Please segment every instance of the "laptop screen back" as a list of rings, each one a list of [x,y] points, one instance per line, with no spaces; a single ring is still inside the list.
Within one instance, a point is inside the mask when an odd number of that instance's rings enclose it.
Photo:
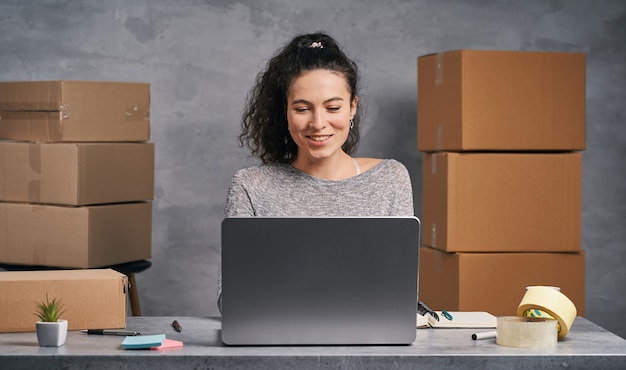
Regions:
[[[307,345],[410,344],[416,339],[417,270],[420,236],[420,223],[416,217],[325,217],[302,218],[237,217],[224,219],[222,223],[222,341],[230,345]]]

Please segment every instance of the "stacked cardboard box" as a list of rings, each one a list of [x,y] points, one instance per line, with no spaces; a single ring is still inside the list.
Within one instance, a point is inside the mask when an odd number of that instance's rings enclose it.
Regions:
[[[585,55],[581,53],[457,50],[418,57],[418,150],[423,151],[423,205],[422,214],[423,236],[420,260],[419,297],[433,308],[464,311],[483,310],[498,315],[514,315],[527,285],[556,285],[574,302],[580,315],[584,314],[585,256],[581,248],[582,151],[585,147]]]
[[[140,83],[78,81],[0,82],[0,231],[0,263],[71,268],[94,268],[151,258],[151,204],[154,194],[154,144],[149,142],[149,84]]]

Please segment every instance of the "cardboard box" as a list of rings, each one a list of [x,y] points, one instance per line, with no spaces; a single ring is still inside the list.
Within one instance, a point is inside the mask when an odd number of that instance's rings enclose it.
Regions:
[[[585,146],[586,93],[585,88],[585,53],[456,50],[418,57],[417,142],[419,151],[462,151],[583,150]]]
[[[0,203],[0,263],[75,268],[94,268],[151,258],[151,236],[152,208],[150,202],[140,202],[78,207],[73,207],[9,203]]]
[[[108,142],[130,141],[137,142],[148,141],[150,134],[149,108],[150,102],[149,83],[77,81],[29,81],[25,82],[0,82],[0,139],[19,140],[38,142]]]
[[[152,200],[154,196],[154,143],[40,143],[0,142],[0,200],[5,201],[68,205],[84,205]]]
[[[473,311],[486,311],[498,316],[516,315],[516,310],[524,295],[526,286],[538,285],[557,286],[575,304],[579,316],[584,316],[585,308],[585,251],[574,253],[449,253],[426,247],[421,247],[419,266],[419,298],[432,308],[436,310]]]
[[[38,319],[35,315],[37,302],[46,301],[46,294],[50,300],[57,298],[61,300],[66,311],[60,318],[68,320],[68,330],[78,330],[99,328],[106,329],[126,328],[126,312],[128,280],[126,276],[111,269],[99,269],[97,270],[61,270],[0,272],[0,328],[0,332],[35,332],[35,324]]]
[[[435,153],[424,153],[422,170],[423,200],[422,206],[423,244],[450,252],[553,252],[580,251],[581,245],[582,157],[580,153],[472,153],[439,152]]]

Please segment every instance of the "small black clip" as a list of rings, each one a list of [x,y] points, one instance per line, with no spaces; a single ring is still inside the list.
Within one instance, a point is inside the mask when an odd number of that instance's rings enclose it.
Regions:
[[[174,329],[175,331],[180,332],[182,331],[182,328],[177,320],[174,320],[171,325]]]
[[[438,314],[423,302],[422,301],[418,301],[418,305],[417,312],[423,316],[427,313],[434,317],[439,322],[439,318]]]

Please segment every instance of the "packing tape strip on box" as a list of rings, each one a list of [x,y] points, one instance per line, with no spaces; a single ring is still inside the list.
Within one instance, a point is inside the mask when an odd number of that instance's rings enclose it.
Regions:
[[[575,306],[558,288],[543,286],[528,287],[517,309],[517,317],[503,317],[498,319],[497,326],[497,344],[513,347],[524,347],[545,348],[555,346],[557,340],[567,335],[578,313]]]

